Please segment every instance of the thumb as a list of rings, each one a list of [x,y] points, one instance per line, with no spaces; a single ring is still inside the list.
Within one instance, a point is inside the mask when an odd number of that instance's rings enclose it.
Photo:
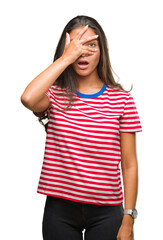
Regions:
[[[69,33],[66,32],[66,44],[67,46],[70,42],[70,37]]]

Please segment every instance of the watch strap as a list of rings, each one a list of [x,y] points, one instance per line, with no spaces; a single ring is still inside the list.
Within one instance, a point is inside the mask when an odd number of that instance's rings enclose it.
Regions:
[[[124,214],[131,215],[134,219],[138,217],[137,216],[138,214],[136,209],[124,209]]]
[[[127,214],[132,215],[133,211],[132,209],[125,209],[124,212],[124,214]]]

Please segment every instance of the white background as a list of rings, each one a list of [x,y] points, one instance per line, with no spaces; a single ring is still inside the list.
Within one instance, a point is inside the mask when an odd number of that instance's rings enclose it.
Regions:
[[[107,36],[110,50],[110,56],[113,69],[121,79],[121,83],[129,90],[132,83],[134,87],[131,93],[135,101],[143,128],[143,133],[137,133],[137,151],[139,167],[139,191],[137,203],[139,214],[134,227],[136,240],[147,240],[162,239],[162,218],[163,212],[162,203],[162,191],[163,179],[162,164],[163,158],[162,154],[163,144],[162,138],[163,132],[162,123],[162,86],[163,76],[162,72],[163,52],[163,44],[162,25],[163,21],[162,6],[162,1],[131,0],[93,1],[84,0],[80,1],[31,0],[25,1],[21,0],[7,1],[0,4],[1,41],[0,46],[0,74],[1,134],[0,169],[0,225],[1,229],[0,238],[4,240],[14,239],[19,240],[42,240],[41,227],[45,196],[36,193],[43,158],[45,139],[45,133],[43,128],[32,113],[21,104],[20,97],[28,83],[52,63],[56,45],[63,29],[69,20],[77,15],[88,15],[95,18],[102,26]]]

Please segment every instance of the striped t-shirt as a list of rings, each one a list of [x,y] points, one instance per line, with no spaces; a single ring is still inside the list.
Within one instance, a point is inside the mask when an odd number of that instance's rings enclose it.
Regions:
[[[123,203],[123,196],[119,164],[121,160],[120,141],[120,132],[138,132],[142,131],[141,125],[136,107],[132,95],[116,88],[112,89],[104,84],[101,90],[95,94],[84,94],[76,91],[76,99],[72,106],[68,111],[62,112],[56,110],[65,108],[65,100],[62,96],[65,90],[57,86],[53,86],[48,90],[46,94],[49,98],[51,104],[48,110],[49,119],[45,146],[44,159],[40,178],[38,186],[38,193],[66,199],[73,201],[101,205],[119,205]]]

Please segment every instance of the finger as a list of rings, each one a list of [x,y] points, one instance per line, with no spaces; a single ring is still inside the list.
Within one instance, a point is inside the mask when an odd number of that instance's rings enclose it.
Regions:
[[[98,51],[98,50],[99,49],[90,47],[84,46],[82,48],[82,53],[84,51],[93,52],[94,52],[94,53]]]
[[[92,40],[93,40],[97,39],[99,35],[94,35],[85,39],[80,40],[80,43],[83,44]]]
[[[84,49],[83,50],[81,56],[83,57],[89,55],[93,55],[99,50],[90,48],[86,48]]]
[[[70,42],[70,37],[69,33],[66,32],[66,44],[67,46]]]
[[[95,52],[87,51],[85,51],[79,56],[84,57],[91,56],[95,54]]]
[[[86,25],[76,36],[77,39],[80,39],[85,32],[87,31],[88,27],[88,25]]]

